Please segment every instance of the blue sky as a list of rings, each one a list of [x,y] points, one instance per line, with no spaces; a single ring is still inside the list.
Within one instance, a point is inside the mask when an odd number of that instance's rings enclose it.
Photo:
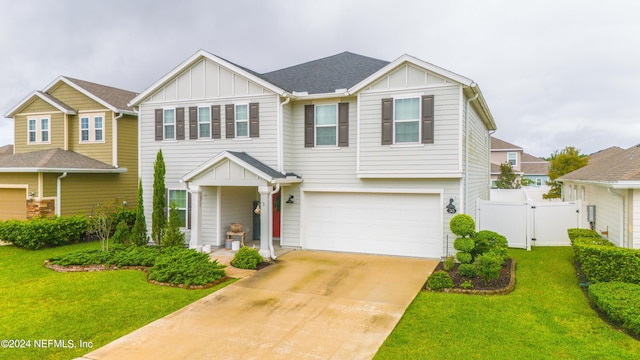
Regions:
[[[470,78],[479,84],[498,126],[495,136],[524,148],[530,154],[544,156],[570,145],[589,153],[611,146],[629,147],[640,143],[640,91],[637,84],[640,78],[640,3],[636,1],[453,1],[354,1],[350,0],[194,1],[96,1],[74,0],[41,1],[27,0],[16,1],[0,0],[0,79],[0,110],[3,114],[34,90],[41,90],[58,76],[63,75],[134,91],[141,92],[200,48],[259,72],[266,72],[346,51],[391,61],[406,53]],[[13,122],[0,116],[0,145],[13,143]]]

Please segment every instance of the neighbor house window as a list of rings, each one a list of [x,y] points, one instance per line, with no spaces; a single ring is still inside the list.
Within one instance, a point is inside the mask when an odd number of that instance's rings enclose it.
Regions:
[[[80,118],[80,143],[97,142],[104,142],[104,114],[83,114]]]
[[[41,127],[40,125],[41,142],[45,143],[50,141],[49,140],[49,119],[47,118],[41,118],[40,121]]]
[[[515,152],[508,152],[507,155],[507,162],[513,167],[515,167],[517,164],[517,153]]]
[[[95,117],[94,118],[94,137],[95,141],[103,141],[103,117],[101,116],[97,116]]]
[[[337,105],[317,105],[315,108],[315,130],[316,146],[337,146]]]
[[[174,204],[176,207],[182,224],[181,227],[186,227],[187,221],[187,194],[186,190],[168,190],[168,205]]]
[[[31,143],[35,143],[37,140],[37,133],[36,126],[37,120],[35,119],[29,119],[28,122],[28,142]]]
[[[163,112],[164,139],[170,140],[175,139],[175,109],[165,109]]]
[[[240,105],[235,105],[235,137],[248,137],[249,135],[248,131],[249,127],[248,104],[244,104]]]
[[[537,178],[536,180],[536,184],[537,186],[541,186],[542,184],[542,180],[541,178]]]
[[[211,138],[211,128],[210,130],[211,122],[211,107],[198,107],[198,132],[199,138]]]
[[[418,143],[420,140],[420,98],[417,97],[413,98],[395,99],[394,108],[394,143]]]

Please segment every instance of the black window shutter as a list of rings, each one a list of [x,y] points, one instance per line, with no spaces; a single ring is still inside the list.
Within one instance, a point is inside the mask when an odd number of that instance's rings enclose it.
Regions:
[[[183,107],[179,107],[181,108],[176,108],[176,140],[184,140],[185,138],[185,133],[184,129],[185,123],[185,118],[184,113],[185,111]]]
[[[433,94],[428,96],[422,96],[422,144],[434,144],[434,98]]]
[[[163,140],[163,110],[161,109],[155,109],[155,141],[159,141]]]
[[[393,98],[386,98],[382,100],[382,136],[381,141],[382,145],[391,145],[393,142]]]
[[[198,108],[196,107],[189,107],[189,139],[197,139],[198,137]]]
[[[185,226],[187,229],[191,229],[191,222],[192,206],[191,204],[192,200],[192,196],[191,192],[187,192],[187,224],[185,224]]]
[[[349,103],[338,103],[338,146],[343,147],[348,147],[349,143]]]
[[[211,134],[213,139],[220,139],[221,137],[221,123],[220,119],[221,111],[219,104],[211,107]]]
[[[249,106],[249,133],[250,137],[259,137],[259,103],[250,103]]]
[[[314,147],[315,142],[314,139],[314,115],[315,109],[314,105],[305,105],[304,135],[305,139],[305,147]]]
[[[225,137],[228,138],[234,138],[235,136],[234,105],[232,104],[229,104],[225,105],[225,127],[226,133]]]

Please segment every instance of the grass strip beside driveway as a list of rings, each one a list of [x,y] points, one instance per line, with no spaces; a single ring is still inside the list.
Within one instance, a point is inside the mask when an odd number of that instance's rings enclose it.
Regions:
[[[510,255],[517,260],[516,290],[508,295],[488,296],[422,292],[416,297],[397,326],[378,351],[375,359],[616,359],[637,359],[640,352],[640,342],[608,325],[592,310],[579,287],[573,264],[573,254],[570,247],[537,247],[530,252],[510,248]]]
[[[138,328],[179,309],[229,284],[228,282],[212,288],[200,290],[188,290],[154,285],[146,282],[146,273],[134,270],[72,273],[60,273],[47,269],[43,265],[45,259],[82,249],[99,249],[101,244],[94,242],[35,251],[31,251],[11,246],[0,246],[0,293],[2,297],[0,304],[0,340],[24,340],[23,345],[30,340],[30,347],[18,348],[0,348],[0,358],[15,359],[70,359],[88,353],[91,349],[81,348],[80,342],[91,343],[94,350]]]

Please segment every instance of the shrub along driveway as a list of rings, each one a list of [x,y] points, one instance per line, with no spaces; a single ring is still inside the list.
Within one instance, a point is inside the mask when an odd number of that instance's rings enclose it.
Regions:
[[[389,334],[437,264],[434,260],[308,251],[295,251],[282,256],[276,265],[267,267],[251,277],[243,279],[176,312],[86,355],[85,359],[165,358],[218,359],[261,358],[278,359],[323,359],[327,358],[370,359]]]
[[[495,296],[482,296],[424,292],[419,294],[406,312],[396,328],[377,353],[376,359],[631,359],[639,359],[640,342],[608,325],[590,307],[588,301],[578,286],[578,280],[572,262],[574,257],[570,247],[538,247],[530,251],[510,249],[509,254],[517,260],[517,279],[515,291],[507,295]]]

